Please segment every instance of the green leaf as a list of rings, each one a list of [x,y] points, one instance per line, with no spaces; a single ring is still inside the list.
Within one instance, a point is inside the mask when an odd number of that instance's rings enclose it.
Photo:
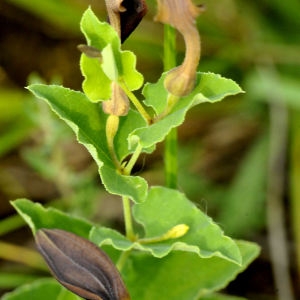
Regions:
[[[130,147],[132,147],[138,142],[145,148],[150,147],[162,141],[172,128],[174,128],[182,124],[185,119],[187,111],[193,106],[205,102],[213,103],[222,100],[225,96],[234,95],[242,92],[242,89],[233,81],[212,73],[198,73],[197,80],[195,88],[191,94],[180,99],[175,105],[171,112],[165,117],[145,128],[139,128],[129,135],[129,141]],[[164,88],[164,81],[165,75],[164,73],[157,83],[153,84],[147,84],[143,91],[145,98],[145,104],[153,108],[157,115],[158,116],[166,110],[168,94]]]
[[[52,228],[63,229],[83,237],[88,238],[91,227],[92,229],[92,224],[87,221],[83,219],[77,218],[64,213],[59,210],[52,208],[44,208],[41,204],[30,201],[26,199],[19,199],[12,202],[11,203],[16,210],[27,223],[35,235],[36,231],[41,228]]]
[[[85,79],[83,82],[83,90],[88,97],[94,102],[109,99],[111,94],[111,89],[110,87],[111,81],[103,71],[100,60],[97,58],[91,58],[82,53],[80,63],[81,71]],[[82,31],[86,38],[88,45],[96,48],[101,51],[110,43],[114,41],[118,42],[118,38],[117,34],[114,30],[108,23],[104,22],[100,22],[96,16],[89,7],[84,13],[81,20],[80,26]]]
[[[0,274],[0,289],[10,289],[15,288],[23,284],[30,283],[41,277],[39,275],[35,275],[23,273],[19,273],[5,272],[1,271]]]
[[[111,81],[121,81],[126,85],[129,90],[135,90],[140,88],[143,83],[143,75],[136,70],[136,57],[131,51],[121,51],[121,45],[120,40],[115,30],[106,22],[100,22],[91,9],[89,7],[83,15],[81,22],[81,29],[84,34],[89,45],[94,47],[101,51],[102,57],[101,61],[97,58],[91,58],[87,57],[83,53],[80,64],[82,73],[84,75],[85,79],[83,83],[83,89],[87,96],[93,101],[99,101],[109,99],[111,92],[110,85]]]
[[[57,300],[82,300],[82,298],[76,295],[70,291],[62,287],[61,286],[61,290],[56,299]]]
[[[54,299],[59,300],[80,300],[81,298],[67,290],[63,287],[55,280],[51,278],[43,278],[32,283],[24,285],[18,288],[12,292],[6,294],[0,299],[5,300],[52,300]]]
[[[217,74],[211,73],[212,72],[206,73],[202,73],[198,73],[197,82],[194,91],[187,97],[193,97],[194,102],[193,104],[195,105],[206,102],[213,103],[223,100],[226,96],[235,95],[244,92],[237,83],[230,79],[225,78]]]
[[[83,13],[80,25],[81,30],[85,37],[89,45],[94,47],[101,51],[109,44],[114,42],[118,44],[119,39],[116,31],[106,22],[100,22],[97,17],[91,9],[90,7]]]
[[[115,231],[99,227],[95,227],[91,230],[90,237],[92,241],[100,246],[104,244],[112,245],[115,249],[126,251],[130,249],[137,249],[149,252],[156,257],[163,257],[169,254],[173,250],[178,250],[195,253],[200,257],[205,258],[217,256],[237,264],[241,264],[241,255],[238,247],[234,241],[223,234],[222,230],[206,215],[202,212],[182,194],[174,190],[161,187],[154,187],[149,191],[147,199],[143,203],[134,205],[133,212],[136,221],[143,225],[145,232],[145,238],[153,238],[161,236],[178,224],[186,224],[189,228],[188,232],[180,238],[164,240],[156,243],[150,243],[132,242],[128,240],[123,236]]]
[[[166,74],[167,73],[163,73],[159,80],[155,83],[146,83],[143,88],[142,92],[145,97],[145,98],[144,102],[146,106],[152,107],[156,114],[157,115],[159,115],[163,113],[166,108],[167,104],[167,101],[168,93],[164,86],[164,81]]]
[[[133,52],[127,51],[121,51],[120,48],[113,47],[113,44],[109,44],[102,52],[102,56],[103,60],[102,68],[105,74],[113,81],[119,82],[125,84],[127,88],[131,91],[139,89],[143,84],[143,75],[136,70],[136,57]]]
[[[174,251],[164,258],[159,259],[148,255],[144,252],[133,252],[123,270],[122,273],[125,283],[129,291],[132,300],[150,300],[154,299],[167,300],[198,299],[201,297],[223,288],[250,264],[257,256],[259,252],[259,247],[252,243],[239,241],[237,244],[242,255],[242,265],[240,266],[227,260],[215,256],[210,258],[204,259],[193,253],[188,252]]]
[[[120,117],[119,129],[114,139],[115,150],[120,160],[121,161],[122,161],[131,153],[136,149],[134,148],[129,148],[129,143],[128,138],[129,134],[137,128],[145,127],[147,126],[146,122],[142,116],[136,111],[130,109],[127,115],[123,117]],[[147,149],[143,149],[144,153]]]
[[[100,175],[102,180],[105,185],[105,187],[110,193],[118,195],[126,196],[130,198],[135,202],[139,203],[144,201],[147,195],[148,185],[145,179],[141,177],[137,176],[128,176],[122,175],[116,170],[112,168],[108,167],[104,165],[100,170]]]
[[[143,85],[144,79],[144,78],[142,74],[136,70],[136,57],[134,53],[130,51],[122,51],[122,64],[123,72],[121,75],[121,80],[124,82],[128,89],[132,91],[137,90]]]
[[[139,247],[139,243],[134,243],[129,240],[123,235],[115,230],[114,230],[110,228],[96,226],[91,229],[89,239],[94,243],[98,245],[101,247],[105,245],[111,245],[116,249],[122,251],[126,251],[132,249],[136,246]]]
[[[111,81],[118,81],[118,79],[123,73],[123,67],[121,57],[120,49],[113,47],[113,44],[108,44],[102,51],[102,57],[103,61],[102,66],[103,71],[106,75]],[[119,47],[119,44],[115,46]]]
[[[98,165],[103,184],[107,190],[111,193],[119,195],[126,195],[137,202],[143,201],[147,191],[147,184],[145,180],[137,176],[134,177],[121,175],[116,169],[110,157],[106,139],[105,126],[107,117],[97,103],[90,102],[86,96],[82,93],[65,88],[61,86],[53,85],[48,86],[39,84],[29,86],[29,90],[34,93],[36,97],[41,98],[47,102],[54,112],[58,114],[74,131],[79,142],[85,146],[91,154]],[[123,147],[122,154],[125,158],[126,154]],[[130,125],[125,128],[131,130]],[[123,135],[126,135],[123,129]],[[140,124],[141,120],[136,123]],[[128,150],[127,155],[131,152]]]
[[[83,93],[71,90],[58,85],[52,85],[34,84],[27,87],[35,96],[44,100],[48,103],[52,110],[70,126],[77,135],[78,141],[85,145],[100,167],[104,163],[112,165],[112,161],[110,157],[106,140],[105,127],[106,117],[102,112],[98,105],[91,103]]]
[[[240,252],[235,242],[224,234],[218,225],[209,217],[200,210],[180,192],[162,187],[153,187],[149,192],[146,202],[133,206],[133,213],[137,221],[143,225],[145,232],[145,238],[153,237],[162,235],[173,227],[179,224],[185,224],[189,226],[189,231],[182,237],[178,241],[170,240],[173,249],[193,252],[197,253],[201,257],[205,257],[218,256],[232,261],[238,264],[241,264],[241,259]],[[158,254],[166,254],[167,249],[170,245],[165,245],[165,242],[158,245],[153,245],[153,251]]]
[[[137,71],[135,67],[136,67],[136,56],[132,52],[128,51],[121,51],[117,46],[113,47],[113,44],[109,44],[103,49],[102,54],[103,61],[102,68],[107,77],[113,81],[117,81],[121,82],[125,84],[129,90],[137,90],[142,86],[143,82],[143,78],[142,74]],[[96,74],[93,75],[96,76]]]
[[[104,100],[108,100],[111,96],[111,80],[106,76],[101,67],[99,59],[87,57],[85,54],[81,54],[80,65],[81,71],[85,79],[84,80],[82,86],[84,92],[92,102],[98,102]]]

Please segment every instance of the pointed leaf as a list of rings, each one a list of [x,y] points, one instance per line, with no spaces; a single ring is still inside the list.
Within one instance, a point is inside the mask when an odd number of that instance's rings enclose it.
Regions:
[[[226,97],[231,95],[235,95],[244,92],[237,83],[230,79],[225,78],[217,74],[211,73],[205,73],[199,72],[197,78],[197,83],[193,92],[189,97],[193,97],[194,105],[205,102],[214,103],[222,100]]]
[[[126,195],[131,198],[136,202],[143,201],[147,190],[147,184],[145,180],[137,176],[134,177],[121,175],[116,169],[110,157],[106,139],[105,126],[107,116],[96,103],[91,103],[83,93],[78,92],[59,86],[53,85],[51,86],[36,84],[29,86],[28,89],[35,94],[36,97],[41,98],[47,102],[52,109],[56,113],[72,128],[76,135],[79,142],[85,146],[91,154],[99,167],[99,171],[104,185],[109,192],[120,195]],[[131,130],[130,126],[125,127]],[[122,156],[126,156],[124,152]],[[131,152],[128,149],[128,154]]]
[[[93,101],[101,101],[109,98],[111,93],[110,86],[110,82],[122,80],[130,90],[135,90],[141,87],[143,83],[143,75],[136,70],[136,57],[131,51],[121,51],[120,45],[120,40],[115,31],[108,23],[102,21],[101,23],[89,7],[84,14],[81,21],[81,29],[85,36],[89,46],[95,47],[102,52],[102,62],[97,58],[92,58],[86,57],[83,53],[81,60],[81,71],[85,78],[83,85],[83,89],[87,96]]]
[[[111,94],[111,90],[110,85],[111,81],[103,71],[100,60],[97,58],[92,58],[88,57],[84,54],[82,54],[80,63],[81,71],[85,79],[83,82],[83,90],[88,97],[94,102],[109,99]],[[89,7],[84,13],[81,20],[80,26],[89,46],[91,46],[97,49],[101,52],[106,46],[114,41],[118,44],[118,37],[115,31],[108,23],[104,22],[100,22],[96,16]]]
[[[19,199],[11,202],[12,205],[23,219],[25,220],[35,235],[37,230],[44,228],[57,228],[66,230],[74,233],[80,236],[87,238],[92,227],[92,224],[87,221],[83,219],[77,218],[62,212],[54,208],[44,208],[41,204],[32,202],[32,201],[25,199]]]
[[[193,106],[205,102],[213,103],[222,100],[225,96],[234,95],[242,92],[242,89],[233,81],[212,73],[198,73],[196,86],[192,93],[187,96],[180,99],[175,105],[171,112],[165,117],[148,127],[135,130],[129,137],[130,146],[132,147],[138,142],[145,148],[151,147],[157,143],[162,141],[172,128],[176,127],[182,124],[185,118],[187,111]],[[163,74],[157,83],[153,84],[147,84],[143,91],[145,98],[145,104],[153,108],[158,116],[166,110],[168,94],[164,87],[164,79],[166,74]]]
[[[91,103],[83,93],[74,91],[57,85],[32,84],[28,88],[35,96],[44,100],[48,103],[52,110],[70,126],[77,135],[78,141],[85,145],[94,158],[98,165],[100,166],[104,163],[109,165],[113,164],[110,157],[106,140],[105,127],[106,117],[97,104]]]
[[[106,22],[100,22],[96,15],[94,13],[91,8],[88,8],[83,14],[80,24],[81,30],[85,37],[88,43],[88,45],[98,49],[100,52],[109,44],[114,42],[117,43],[119,39],[116,31]]]

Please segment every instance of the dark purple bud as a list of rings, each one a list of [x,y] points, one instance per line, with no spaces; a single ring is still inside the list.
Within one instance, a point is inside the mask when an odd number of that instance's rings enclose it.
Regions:
[[[109,3],[108,7],[110,8],[120,6],[119,9],[120,24],[121,30],[120,29],[121,37],[121,42],[123,43],[139,24],[140,22],[147,12],[147,6],[145,0],[122,0],[105,0]]]
[[[122,6],[126,8],[126,11],[120,13],[121,23],[121,38],[122,44],[126,39],[139,24],[147,12],[147,6],[145,0],[125,0],[122,2]]]
[[[36,242],[38,249],[43,256],[47,263],[53,276],[64,286],[71,291],[81,297],[88,300],[129,300],[130,298],[118,271],[108,256],[94,244],[87,240],[74,234],[63,230],[55,229],[39,229],[36,234]]]

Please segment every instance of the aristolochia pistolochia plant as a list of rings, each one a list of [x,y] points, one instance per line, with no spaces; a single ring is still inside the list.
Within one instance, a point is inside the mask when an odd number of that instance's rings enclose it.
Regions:
[[[157,82],[144,84],[143,75],[136,70],[136,57],[132,52],[122,50],[121,44],[140,21],[146,12],[145,0],[106,0],[110,24],[98,20],[90,7],[83,13],[80,26],[88,44],[78,46],[82,53],[80,63],[84,79],[81,92],[68,89],[58,85],[33,84],[27,87],[35,96],[47,102],[53,111],[73,129],[79,142],[87,148],[98,166],[101,179],[108,193],[118,195],[122,198],[125,226],[125,236],[115,230],[75,218],[52,208],[46,209],[25,199],[16,200],[12,204],[18,212],[27,222],[35,235],[38,248],[56,279],[75,294],[70,293],[51,279],[32,284],[30,297],[26,296],[25,288],[6,295],[4,299],[15,299],[16,295],[21,295],[22,299],[48,299],[43,290],[51,289],[51,299],[77,299],[76,294],[86,299],[121,300],[129,299],[138,300],[196,300],[224,287],[258,255],[259,249],[255,244],[234,240],[224,234],[220,227],[176,189],[160,186],[149,187],[145,179],[131,174],[132,169],[141,153],[151,153],[155,148],[156,144],[165,140],[175,128],[182,124],[189,109],[204,102],[216,103],[229,95],[234,95],[243,91],[235,82],[212,73],[197,72],[200,55],[200,38],[196,25],[196,18],[204,9],[200,6],[196,6],[189,0],[158,0],[158,11],[156,20],[165,24],[174,36],[176,29],[184,39],[186,51],[183,63],[163,73]],[[133,92],[141,88],[144,99],[138,99]],[[170,46],[172,39],[165,41],[165,48]]]

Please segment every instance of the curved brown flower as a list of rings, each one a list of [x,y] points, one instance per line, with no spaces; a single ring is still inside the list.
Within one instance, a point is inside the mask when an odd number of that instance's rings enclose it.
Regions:
[[[196,75],[196,72],[200,58],[201,49],[200,36],[196,26],[196,17],[203,11],[203,7],[194,5],[191,0],[158,0],[158,12],[155,18],[158,21],[172,26],[180,32],[184,38],[186,49],[185,57],[183,63],[179,66],[169,71],[165,79],[165,88],[172,94],[179,97],[184,96],[190,93],[194,87]]]

